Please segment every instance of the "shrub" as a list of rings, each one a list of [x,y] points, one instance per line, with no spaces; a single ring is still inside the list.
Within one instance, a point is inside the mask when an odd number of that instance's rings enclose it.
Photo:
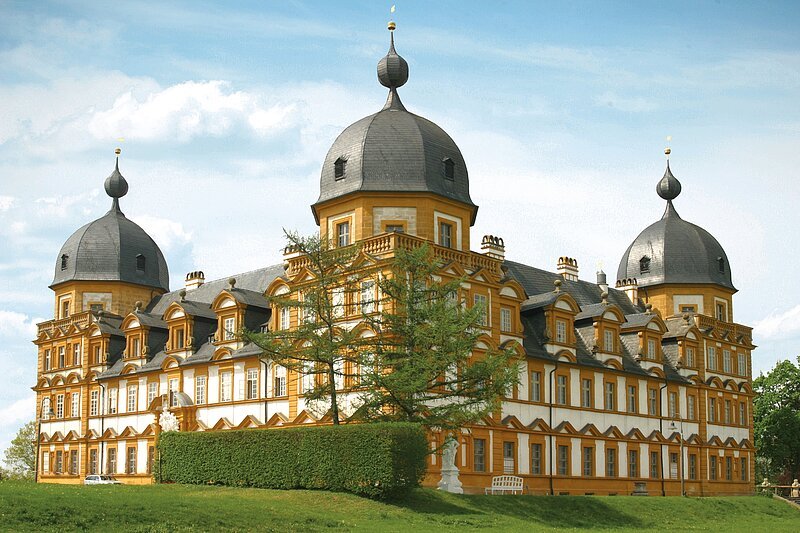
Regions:
[[[396,497],[419,485],[425,470],[425,460],[428,452],[425,434],[419,425],[406,423],[368,423],[347,425],[278,429],[256,429],[190,433],[168,432],[161,435],[159,443],[159,459],[154,469],[158,481],[197,484],[214,484],[281,489],[320,489],[349,492],[377,499]]]

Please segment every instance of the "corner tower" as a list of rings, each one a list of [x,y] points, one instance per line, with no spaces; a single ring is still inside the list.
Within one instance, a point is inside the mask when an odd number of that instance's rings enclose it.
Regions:
[[[114,172],[105,180],[105,191],[112,199],[111,209],[103,216],[83,226],[70,236],[60,250],[56,260],[53,283],[49,286],[55,293],[55,320],[65,319],[73,314],[89,311],[102,311],[118,315],[124,315],[133,309],[136,301],[149,302],[152,298],[169,291],[169,278],[167,264],[161,251],[152,238],[138,225],[126,218],[120,208],[119,199],[128,192],[128,183],[119,171],[119,148]]]
[[[396,90],[408,81],[408,64],[395,50],[393,35],[395,24],[390,22],[390,47],[386,56],[379,61],[377,68],[378,81],[390,90],[385,105],[380,111],[356,122],[344,130],[334,142],[325,159],[321,174],[319,198],[312,209],[322,235],[326,235],[337,245],[344,245],[382,233],[395,231],[408,233],[454,249],[470,250],[470,228],[474,223],[478,207],[470,199],[467,167],[459,148],[448,134],[433,122],[407,111]]]
[[[638,285],[638,298],[660,310],[664,317],[686,313],[709,315],[723,322],[733,322],[732,296],[736,291],[731,279],[731,270],[726,253],[717,240],[707,230],[681,219],[672,202],[681,193],[681,184],[672,173],[667,159],[665,174],[656,186],[656,193],[668,202],[662,218],[642,231],[623,254],[617,273],[617,287],[623,289]],[[669,156],[670,148],[664,151]]]

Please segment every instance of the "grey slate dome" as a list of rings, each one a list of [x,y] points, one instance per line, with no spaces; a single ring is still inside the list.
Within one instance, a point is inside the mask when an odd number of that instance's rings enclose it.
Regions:
[[[395,52],[393,37],[389,52],[378,64],[378,77],[381,84],[389,88],[389,95],[383,109],[350,125],[335,140],[324,161],[321,173],[320,195],[315,205],[359,191],[392,192],[429,192],[473,206],[469,193],[468,173],[461,151],[449,135],[435,123],[407,111],[400,100],[396,89],[405,83],[408,77],[408,64]]]
[[[113,198],[112,207],[104,216],[83,226],[70,236],[62,247],[57,258],[52,286],[69,281],[122,281],[169,291],[169,278],[168,269],[164,256],[155,241],[139,226],[126,218],[119,208],[118,199],[127,193],[128,185],[124,177],[120,174],[117,161],[116,169],[105,181],[106,192]]]
[[[636,277],[639,287],[674,283],[683,284],[713,284],[736,290],[731,281],[731,271],[725,251],[716,239],[705,229],[681,219],[671,201],[680,194],[681,184],[672,174],[668,165],[664,176],[657,186],[657,192],[663,198],[667,199],[667,206],[662,218],[642,231],[625,252],[620,262],[617,275],[618,281]]]

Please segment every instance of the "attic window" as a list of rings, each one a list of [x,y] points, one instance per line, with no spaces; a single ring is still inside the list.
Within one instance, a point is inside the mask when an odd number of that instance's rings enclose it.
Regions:
[[[144,272],[146,268],[146,259],[144,255],[140,254],[139,253],[136,257],[136,267],[137,271]]]
[[[345,177],[346,160],[340,157],[335,161],[334,166],[334,176],[337,181]]]
[[[722,257],[718,257],[717,259],[718,267],[720,273],[725,273],[725,263],[723,258]]]
[[[62,271],[67,269],[68,261],[68,256],[67,254],[63,254],[61,257],[61,267],[60,267]]]
[[[444,177],[449,180],[454,181],[454,170],[455,164],[451,158],[443,158],[443,165]]]
[[[644,256],[639,260],[640,266],[640,273],[644,274],[645,273],[649,273],[650,271],[650,258],[646,256]]]

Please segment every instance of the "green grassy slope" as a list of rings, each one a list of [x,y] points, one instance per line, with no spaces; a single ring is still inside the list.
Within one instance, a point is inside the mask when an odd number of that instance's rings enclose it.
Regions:
[[[0,531],[71,531],[75,530],[178,531],[434,531],[439,532],[478,529],[489,531],[554,531],[572,529],[630,531],[766,531],[775,532],[800,530],[800,512],[781,502],[761,496],[693,499],[648,497],[605,497],[455,496],[421,488],[403,502],[381,503],[346,494],[305,491],[283,491],[176,485],[144,486],[76,486],[44,485],[4,482],[0,484]]]

